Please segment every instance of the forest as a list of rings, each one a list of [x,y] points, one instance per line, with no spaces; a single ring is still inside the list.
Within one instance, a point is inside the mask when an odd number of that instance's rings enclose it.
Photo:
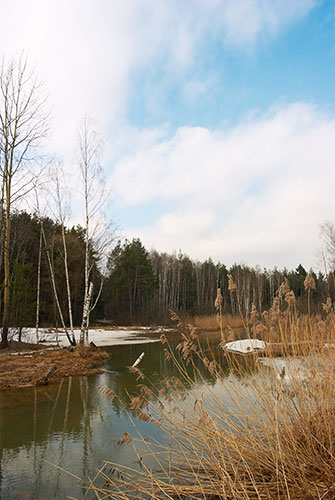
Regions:
[[[105,257],[95,252],[94,243],[89,243],[91,277],[96,295],[103,281],[102,293],[91,317],[91,324],[103,319],[114,325],[154,324],[169,323],[171,309],[187,316],[215,314],[214,300],[218,287],[223,293],[223,313],[238,314],[235,295],[228,291],[228,273],[235,277],[238,289],[243,313],[247,315],[254,304],[259,311],[268,310],[283,281],[286,277],[295,295],[298,310],[303,313],[307,311],[307,293],[304,286],[307,270],[300,264],[295,270],[263,269],[236,264],[228,268],[222,262],[215,263],[209,258],[202,262],[193,260],[183,253],[169,254],[146,249],[139,239],[118,241]],[[57,295],[65,324],[70,324],[61,224],[48,217],[43,217],[23,211],[15,211],[11,214],[10,257],[10,310],[9,323],[11,327],[36,326],[37,295],[39,291],[39,322],[41,326],[62,326],[55,291]],[[68,266],[68,279],[71,291],[72,319],[74,325],[80,325],[82,319],[83,299],[85,291],[85,229],[79,226],[64,229]],[[316,286],[311,295],[312,312],[319,312],[320,305],[326,302],[327,297],[335,298],[335,273],[329,271],[327,275],[320,272],[314,276]],[[1,314],[3,307],[3,288],[1,288]],[[4,279],[3,267],[1,264],[1,283]],[[41,228],[46,238],[41,240]],[[55,279],[55,289],[52,282],[52,273]]]

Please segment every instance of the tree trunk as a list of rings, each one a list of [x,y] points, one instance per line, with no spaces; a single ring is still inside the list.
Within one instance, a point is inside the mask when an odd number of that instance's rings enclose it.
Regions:
[[[64,253],[64,263],[66,282],[67,293],[68,305],[69,318],[71,334],[72,338],[72,345],[76,345],[76,342],[74,332],[73,324],[72,305],[71,296],[70,283],[68,269],[67,248],[65,237],[65,234],[64,225],[62,221],[62,237]]]
[[[41,229],[45,246],[49,268],[51,279],[54,296],[57,308],[61,322],[62,326],[70,344],[70,345],[74,345],[70,337],[67,329],[65,324],[62,312],[60,305],[57,291],[56,286],[54,272],[50,256],[50,253],[48,248],[45,234],[43,226],[43,224],[41,224]]]
[[[29,169],[24,172],[24,183],[20,174],[25,166],[32,165],[30,152],[35,151],[40,141],[45,135],[47,131],[47,115],[43,112],[44,101],[40,96],[40,86],[33,73],[28,70],[27,61],[22,57],[17,60],[14,59],[8,62],[3,58],[0,68],[0,126],[1,148],[0,166],[2,175],[6,209],[5,220],[4,257],[3,310],[1,347],[8,347],[8,337],[10,302],[9,286],[10,260],[9,250],[10,246],[10,218],[12,205],[25,195],[34,187],[36,180]]]
[[[36,308],[36,341],[38,344],[39,340],[39,321],[40,301],[40,278],[41,264],[42,244],[42,231],[40,227],[40,236],[39,247],[38,262],[37,283],[37,287]]]
[[[88,292],[85,298],[82,321],[80,339],[80,344],[84,344],[84,343],[88,344],[88,330],[89,320],[90,308],[91,300],[93,292],[93,282],[90,282]]]
[[[4,250],[4,284],[3,307],[2,337],[1,346],[3,348],[8,348],[8,339],[9,317],[9,254],[10,232],[10,188],[7,181],[6,190],[6,206],[5,227]]]

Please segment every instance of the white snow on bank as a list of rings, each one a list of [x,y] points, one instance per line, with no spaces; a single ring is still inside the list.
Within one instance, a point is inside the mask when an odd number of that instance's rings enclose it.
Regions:
[[[304,358],[287,357],[283,358],[265,358],[259,359],[260,364],[270,369],[279,381],[289,383],[293,381],[298,382],[305,382],[315,377],[316,375],[321,373],[324,368],[318,361],[318,357],[308,356]]]
[[[139,327],[135,329],[125,327],[121,327],[112,330],[102,329],[89,329],[89,342],[93,342],[97,346],[107,346],[133,344],[140,344],[156,342],[160,340],[159,335],[167,330],[162,328],[153,329],[149,327]],[[39,331],[39,341],[46,345],[54,345],[58,344],[62,347],[70,344],[64,331],[59,329],[41,328]],[[35,328],[23,328],[21,340],[24,342],[35,343],[37,342]],[[15,328],[11,332],[10,338],[17,341],[19,336]],[[80,330],[75,328],[74,332],[76,341],[79,342],[80,334]],[[149,331],[152,333],[157,334],[157,338],[150,338],[145,334]]]
[[[243,354],[247,354],[261,350],[264,350],[266,346],[265,342],[257,339],[243,339],[245,340],[240,340],[226,343],[223,348],[230,352],[235,352]]]

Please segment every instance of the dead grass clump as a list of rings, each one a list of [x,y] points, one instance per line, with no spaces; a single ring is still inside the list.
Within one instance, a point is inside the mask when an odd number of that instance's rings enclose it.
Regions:
[[[58,378],[77,375],[87,375],[101,373],[97,365],[108,359],[108,354],[98,349],[89,347],[77,346],[72,352],[65,349],[51,351],[47,350],[38,350],[32,353],[28,356],[15,355],[11,355],[9,351],[0,354],[0,390],[27,387],[38,385],[43,377],[52,367],[56,368],[51,378]]]
[[[278,358],[270,351],[268,357],[256,359],[252,369],[247,372],[236,361],[227,375],[216,352],[203,349],[193,327],[174,317],[182,331],[182,340],[175,351],[167,342],[164,346],[180,377],[165,381],[163,388],[149,387],[148,391],[140,384],[141,404],[135,405],[134,398],[130,398],[129,406],[141,419],[156,422],[166,437],[165,444],[155,446],[138,434],[137,443],[133,436],[127,437],[139,459],[140,467],[123,467],[107,462],[97,480],[104,478],[105,484],[92,483],[90,487],[98,498],[121,499],[149,499],[175,498],[223,500],[334,500],[335,493],[335,335],[333,306],[327,301],[324,317],[299,316],[295,308],[295,302],[288,284],[284,283],[271,310],[261,317],[253,307],[251,318],[242,318],[249,335],[254,337],[257,327],[264,337],[281,344],[284,357]],[[235,282],[231,279],[231,289]]]

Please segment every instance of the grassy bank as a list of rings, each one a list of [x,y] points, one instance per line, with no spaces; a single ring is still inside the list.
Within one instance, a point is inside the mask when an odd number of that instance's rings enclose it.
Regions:
[[[10,348],[0,352],[0,390],[17,389],[25,387],[31,387],[45,384],[50,380],[68,376],[81,375],[89,375],[102,372],[96,366],[109,358],[108,354],[95,348],[78,346],[72,351],[66,349],[56,350],[37,349],[37,345],[28,345],[16,342]],[[19,355],[22,350],[30,352],[28,356]]]
[[[229,358],[230,370],[228,375],[223,369],[219,354],[199,343],[196,329],[174,317],[182,334],[182,341],[174,351],[162,336],[166,357],[179,368],[180,377],[165,381],[164,390],[155,388],[147,381],[139,380],[139,395],[129,399],[128,404],[141,420],[154,422],[168,438],[169,446],[161,446],[141,438],[124,434],[119,445],[133,446],[140,466],[119,467],[107,462],[90,488],[98,498],[129,499],[148,498],[154,499],[177,498],[246,500],[277,499],[306,500],[330,500],[335,498],[335,320],[333,305],[330,300],[325,304],[323,316],[299,315],[295,307],[295,298],[286,281],[280,289],[271,309],[261,315],[253,308],[249,318],[242,318],[245,336],[261,338],[271,343],[280,343],[282,359],[269,351],[266,358],[249,357],[250,364],[241,363],[237,357]],[[222,329],[222,346],[231,333],[229,324]],[[118,397],[106,387],[102,392],[111,399]],[[232,278],[230,282],[231,292],[239,294]],[[307,290],[313,290],[313,281],[304,283]]]

